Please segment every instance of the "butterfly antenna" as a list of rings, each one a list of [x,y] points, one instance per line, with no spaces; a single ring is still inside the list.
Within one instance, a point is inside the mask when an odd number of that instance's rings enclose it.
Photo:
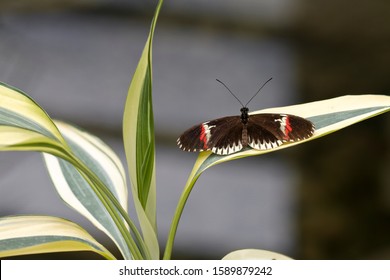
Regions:
[[[243,107],[245,107],[243,104],[233,92],[221,81],[218,79],[215,80],[217,81],[223,85],[237,100],[242,106]]]
[[[265,85],[273,79],[274,78],[271,78],[267,80],[259,89],[246,104],[245,107],[249,104],[254,97],[258,94]]]

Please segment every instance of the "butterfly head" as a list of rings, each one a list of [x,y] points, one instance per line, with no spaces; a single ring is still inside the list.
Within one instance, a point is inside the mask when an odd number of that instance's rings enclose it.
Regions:
[[[248,116],[249,109],[245,106],[240,109],[241,113],[241,121],[244,125],[245,124],[248,122],[249,114]]]

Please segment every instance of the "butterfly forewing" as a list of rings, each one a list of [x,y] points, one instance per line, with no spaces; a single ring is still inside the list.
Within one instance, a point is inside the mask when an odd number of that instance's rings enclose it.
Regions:
[[[214,153],[221,154],[227,154],[227,151],[233,152],[238,151],[242,148],[238,149],[241,140],[242,126],[239,116],[229,116],[202,123],[194,126],[183,133],[177,141],[180,148],[185,151],[195,152],[209,150],[213,150]]]
[[[207,150],[207,147],[205,147],[205,143],[202,139],[201,137],[203,129],[203,127],[201,123],[200,125],[196,125],[185,131],[177,140],[177,144],[182,150],[190,152],[199,152],[205,150]]]
[[[285,142],[299,141],[311,137],[314,131],[314,127],[311,122],[303,118],[294,115],[278,114],[256,114],[254,115],[250,115],[247,127],[249,140],[248,143],[252,148],[260,150],[275,148]]]
[[[288,141],[298,141],[306,139],[311,137],[314,133],[315,129],[314,124],[310,121],[301,117],[293,115],[285,115],[288,117],[287,121],[289,122],[285,126],[285,128],[288,132]],[[290,128],[286,127],[289,126]]]

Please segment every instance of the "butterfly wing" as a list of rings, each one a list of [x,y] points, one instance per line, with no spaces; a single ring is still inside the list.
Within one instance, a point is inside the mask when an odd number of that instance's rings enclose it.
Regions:
[[[299,141],[311,137],[314,132],[314,127],[313,123],[299,116],[283,114],[257,114],[253,115],[250,115],[247,126],[248,136],[248,143],[252,148],[260,150],[273,148],[278,146],[285,142],[290,142]]]
[[[190,128],[183,133],[177,140],[177,144],[182,151],[194,152],[198,152],[206,150],[209,150],[207,146],[207,142],[204,137],[205,133],[204,128],[204,123],[201,124],[197,125],[196,125]]]
[[[209,150],[216,154],[225,155],[240,151],[245,146],[242,142],[244,126],[240,116],[228,116],[196,125],[184,132],[177,141],[178,146],[184,151],[197,152]],[[281,143],[299,141],[311,137],[314,132],[314,125],[308,120],[294,115],[278,114],[256,114],[249,116],[246,126],[247,132],[247,139],[248,145],[254,149],[261,150],[271,149],[281,145]]]
[[[212,150],[212,152],[220,155],[224,155],[236,152],[242,149],[241,139],[242,137],[242,130],[243,126],[239,116],[229,116],[210,121],[194,126],[186,131],[178,138],[177,143],[180,148],[185,151],[196,152],[208,150]]]

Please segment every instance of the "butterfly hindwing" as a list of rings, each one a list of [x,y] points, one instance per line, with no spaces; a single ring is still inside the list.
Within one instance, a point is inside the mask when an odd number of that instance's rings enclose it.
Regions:
[[[229,116],[210,121],[206,123],[211,129],[211,134],[208,143],[209,148],[211,149],[213,153],[221,155],[225,155],[233,153],[240,151],[243,147],[242,142],[242,132],[243,126],[241,120],[239,116]]]
[[[239,151],[242,147],[241,143],[242,125],[239,116],[230,116],[213,120],[196,125],[184,132],[177,141],[180,148],[185,151],[196,152],[210,150],[217,154],[228,154],[228,150],[231,153]],[[237,148],[241,145],[241,148]]]
[[[282,144],[281,137],[281,131],[279,131],[279,125],[274,120],[271,114],[261,114],[261,116],[257,117],[259,115],[250,115],[247,125],[248,144],[251,148],[259,150],[264,150],[273,148],[278,146]]]
[[[285,136],[286,140],[291,142],[303,140],[311,137],[314,133],[315,129],[314,124],[310,121],[304,118],[298,116],[292,115],[281,115],[283,116],[280,123],[281,123],[281,130],[285,129]]]

